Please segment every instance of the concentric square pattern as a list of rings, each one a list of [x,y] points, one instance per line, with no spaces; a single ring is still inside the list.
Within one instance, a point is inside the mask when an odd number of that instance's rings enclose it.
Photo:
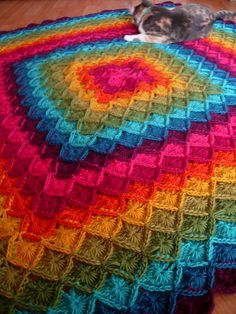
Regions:
[[[232,22],[215,21],[210,38],[174,45],[152,45],[135,42],[128,43],[123,40],[123,35],[137,33],[127,10],[118,10],[76,18],[64,18],[0,35],[0,279],[0,313],[32,314],[37,313],[63,314],[112,313],[138,314],[169,313],[206,313],[211,311],[213,291],[235,291],[236,263],[236,55],[236,25]],[[170,7],[175,5],[169,2],[160,5]]]

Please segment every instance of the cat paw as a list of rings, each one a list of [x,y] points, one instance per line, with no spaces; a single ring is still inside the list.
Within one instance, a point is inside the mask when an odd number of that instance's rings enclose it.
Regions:
[[[124,38],[125,41],[129,41],[130,42],[134,40],[135,39],[133,35],[125,35]]]

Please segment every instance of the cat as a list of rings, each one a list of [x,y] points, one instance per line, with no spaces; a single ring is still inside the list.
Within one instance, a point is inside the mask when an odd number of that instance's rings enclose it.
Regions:
[[[236,12],[226,11],[220,11],[215,13],[206,6],[197,4],[188,4],[169,9],[155,5],[148,0],[142,0],[141,4],[135,6],[133,1],[129,1],[129,8],[130,12],[133,16],[133,19],[140,33],[136,35],[127,35],[123,38],[127,41],[137,40],[142,42],[153,43],[159,43],[168,44],[194,40],[207,37],[211,30],[213,24],[216,19],[236,19]]]

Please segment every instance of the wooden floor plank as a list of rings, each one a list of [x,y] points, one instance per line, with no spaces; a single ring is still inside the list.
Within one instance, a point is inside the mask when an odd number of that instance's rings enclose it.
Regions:
[[[77,16],[103,10],[119,8],[124,8],[128,5],[126,0],[72,0],[65,0],[0,0],[0,30],[9,30],[24,26],[32,22],[37,23],[47,19],[55,19],[64,16]],[[231,2],[228,0],[218,0],[214,1],[208,0],[195,0],[195,2],[208,5],[210,7],[215,10],[230,9],[236,11],[236,2]],[[184,3],[193,2],[190,0],[178,1]]]

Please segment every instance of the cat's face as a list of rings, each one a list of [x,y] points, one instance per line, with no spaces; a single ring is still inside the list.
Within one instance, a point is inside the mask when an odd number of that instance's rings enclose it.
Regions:
[[[139,5],[134,6],[132,10],[133,11],[130,11],[133,17],[135,23],[137,24],[141,17],[142,17],[144,9],[145,9],[145,6],[143,4],[139,4]]]
[[[143,6],[144,9],[144,5],[141,2],[141,1],[130,0],[128,3],[128,8],[130,12],[132,15],[137,14],[137,12],[141,10]]]

